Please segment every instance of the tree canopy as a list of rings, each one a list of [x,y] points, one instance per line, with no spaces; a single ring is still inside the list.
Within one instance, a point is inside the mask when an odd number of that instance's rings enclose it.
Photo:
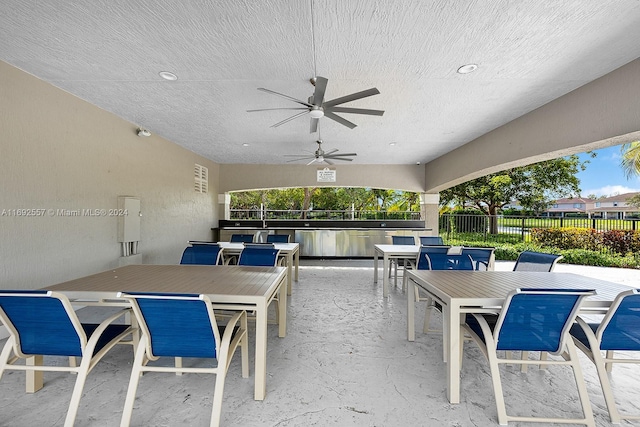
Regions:
[[[625,174],[628,179],[634,176],[640,176],[640,141],[634,141],[629,143],[621,145],[621,166]]]
[[[463,207],[472,207],[488,215],[495,216],[501,208],[510,203],[517,202],[525,209],[539,212],[546,209],[552,201],[563,197],[576,196],[580,194],[579,180],[576,175],[578,171],[585,170],[588,160],[582,162],[576,154],[565,157],[541,162],[526,166],[513,168],[478,178],[458,185],[445,190],[440,193],[440,205],[455,205]],[[497,232],[495,224],[491,225],[492,232]]]
[[[305,212],[312,207],[317,210],[350,210],[353,206],[356,211],[420,211],[418,193],[390,190],[363,188],[321,187],[298,188],[261,190],[231,193],[231,209],[259,209],[262,204],[267,210],[302,210],[305,218]]]
[[[626,200],[626,203],[630,206],[638,208],[640,208],[640,194],[636,194],[638,195],[635,195]]]

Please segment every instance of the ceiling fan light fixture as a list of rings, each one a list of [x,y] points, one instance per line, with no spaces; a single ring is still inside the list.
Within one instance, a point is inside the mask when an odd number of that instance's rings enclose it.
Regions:
[[[462,66],[457,69],[457,73],[462,74],[468,74],[474,72],[476,69],[477,71],[478,65],[476,64],[467,64]]]
[[[324,116],[324,112],[322,108],[321,107],[317,107],[310,110],[310,116],[315,119],[318,119],[323,117]]]
[[[166,80],[171,81],[175,81],[178,79],[177,75],[171,72],[167,71],[162,71],[158,73],[160,77]]]

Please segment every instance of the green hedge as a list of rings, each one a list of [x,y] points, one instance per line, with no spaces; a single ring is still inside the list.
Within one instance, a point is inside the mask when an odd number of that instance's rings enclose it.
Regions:
[[[495,247],[495,260],[511,261],[515,261],[520,253],[526,250],[559,254],[564,257],[558,262],[568,264],[628,268],[640,269],[640,253],[636,252],[630,252],[626,254],[608,253],[586,249],[578,249],[574,248],[568,249],[546,246],[534,243],[502,243],[490,244],[483,240],[457,240],[454,242],[450,242],[445,239],[445,244],[451,244],[476,247]]]
[[[618,230],[598,231],[594,229],[576,228],[532,228],[530,231],[533,242],[543,247],[551,247],[565,250],[576,249],[595,251],[605,247],[605,252],[627,256],[627,255],[640,252],[640,230]]]

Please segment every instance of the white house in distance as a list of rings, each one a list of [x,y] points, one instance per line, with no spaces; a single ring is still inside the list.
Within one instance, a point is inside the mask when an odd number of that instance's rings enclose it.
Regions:
[[[589,198],[575,197],[558,199],[551,204],[548,209],[544,211],[543,216],[559,218],[570,216],[579,216],[583,215],[591,218],[614,219],[623,219],[631,217],[640,217],[640,208],[628,205],[627,201],[632,197],[640,194],[640,192],[631,192],[595,200]],[[504,209],[508,208],[521,210],[522,208],[516,201],[502,208]]]
[[[640,208],[628,205],[627,200],[634,196],[640,194],[640,192],[634,192],[632,193],[626,193],[596,200],[594,206],[586,211],[590,217],[594,217],[606,219],[623,219],[630,216],[640,216]]]
[[[576,198],[564,198],[556,200],[545,212],[546,216],[551,217],[561,217],[579,215],[588,215],[590,210],[595,208],[596,201],[588,198],[574,197]]]

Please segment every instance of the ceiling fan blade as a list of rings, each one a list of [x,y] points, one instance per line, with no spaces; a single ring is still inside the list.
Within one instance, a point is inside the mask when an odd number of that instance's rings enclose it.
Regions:
[[[357,108],[341,107],[337,106],[335,107],[330,107],[328,111],[339,113],[347,113],[360,114],[373,115],[382,116],[385,112],[382,110],[363,109]],[[325,111],[326,113],[326,108]]]
[[[271,108],[261,109],[257,109],[245,110],[248,112],[258,112],[263,111],[282,110],[307,110],[308,112],[308,108],[302,107],[292,107],[290,108]]]
[[[357,125],[329,111],[325,111],[324,116],[341,124],[350,128],[351,129],[355,128]]]
[[[328,101],[323,104],[323,107],[330,107],[341,104],[378,94],[380,93],[377,88],[372,88],[366,90],[348,95]]]
[[[308,113],[308,110],[304,110],[306,111],[301,112],[290,117],[286,119],[271,126],[273,128],[277,127],[285,123],[303,115]]]
[[[328,81],[325,77],[316,76],[315,87],[313,98],[313,104],[316,105],[321,106],[324,100],[324,97]]]
[[[296,157],[298,160],[303,159],[308,159],[315,158],[315,155],[295,155],[287,154],[289,155],[284,155],[284,157]]]
[[[328,155],[328,157],[333,157],[331,158],[339,157],[356,156],[357,156],[357,153],[338,153],[336,154],[332,154]],[[327,155],[325,153],[325,156],[327,156]]]
[[[330,155],[340,150],[336,149],[333,149],[331,150],[326,152],[325,151],[323,155],[325,156]]]
[[[315,118],[311,118],[310,131],[310,133],[314,133],[317,132],[318,127],[319,119]]]
[[[324,162],[330,165],[334,165],[335,164],[326,158],[324,158]]]
[[[313,160],[306,164],[309,165],[310,165],[317,161],[317,160],[315,157]]]
[[[287,95],[283,94],[264,88],[258,88],[258,90],[278,96],[288,99],[295,102],[306,106],[310,108],[314,106],[313,105],[298,99],[291,97]]]
[[[314,156],[312,157],[306,157],[294,159],[288,160],[285,162],[295,162],[305,160],[305,161],[309,159],[313,159],[315,162],[315,158]]]
[[[347,161],[351,161],[354,159],[350,158],[346,158],[336,157],[331,156],[330,159],[333,160]],[[327,160],[327,158],[324,159]]]

